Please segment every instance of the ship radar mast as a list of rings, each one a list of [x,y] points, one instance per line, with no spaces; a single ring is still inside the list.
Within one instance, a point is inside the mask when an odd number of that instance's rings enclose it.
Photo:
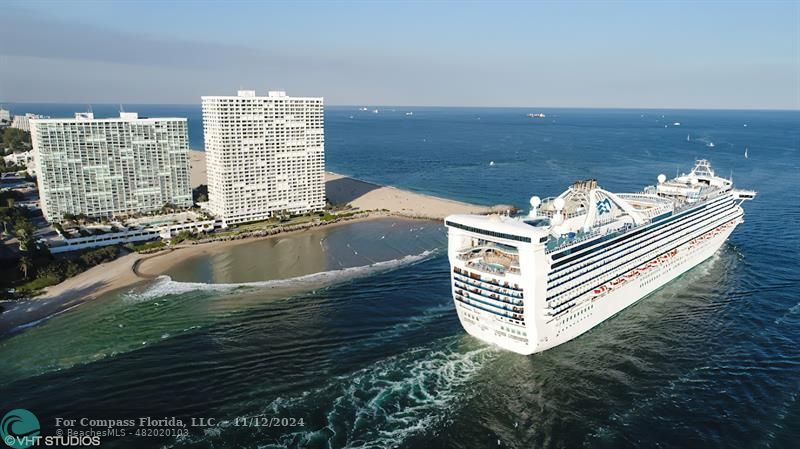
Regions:
[[[538,212],[537,210],[538,208],[541,204],[541,199],[537,196],[532,196],[530,200],[530,204],[531,208],[529,214],[529,216],[533,218],[537,216]]]

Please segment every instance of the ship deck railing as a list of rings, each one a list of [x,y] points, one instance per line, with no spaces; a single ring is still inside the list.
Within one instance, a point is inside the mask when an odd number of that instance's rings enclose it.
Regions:
[[[567,214],[563,214],[565,220],[577,217],[586,215],[588,211],[584,210],[573,212]],[[545,210],[541,209],[543,210],[539,210],[539,214],[547,217],[551,219],[555,217],[555,210]]]
[[[524,308],[524,301],[518,298],[511,299],[507,299],[499,297],[492,297],[491,295],[481,292],[480,288],[477,288],[474,286],[467,287],[467,285],[457,281],[453,283],[455,288],[456,288],[456,292],[462,291],[478,295],[487,299],[493,300],[502,303],[504,307],[510,306],[514,308]]]
[[[502,276],[508,273],[513,274],[520,274],[520,268],[514,265],[508,266],[504,266],[501,268],[489,265],[483,261],[480,257],[466,258],[461,258],[459,255],[459,259],[465,261],[467,267],[490,274],[494,274]]]
[[[504,291],[498,290],[496,286],[492,286],[490,287],[483,284],[487,284],[467,277],[454,272],[454,282],[458,282],[493,293],[506,296],[520,301],[524,300],[524,296],[522,292],[518,291],[514,291],[507,287]]]
[[[458,251],[459,254],[464,254],[475,253],[476,251],[487,250],[492,250],[509,254],[513,256],[518,256],[519,252],[517,249],[509,246],[491,243],[483,243],[475,246],[465,247]]]
[[[545,252],[548,254],[584,241],[597,237],[618,233],[622,231],[628,230],[633,228],[633,224],[627,223],[623,226],[611,229],[597,229],[593,231],[576,233],[575,236],[571,237],[569,235],[551,239],[547,244]]]

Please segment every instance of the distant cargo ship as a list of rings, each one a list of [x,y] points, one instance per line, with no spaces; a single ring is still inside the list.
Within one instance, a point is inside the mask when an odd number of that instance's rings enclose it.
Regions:
[[[527,115],[530,118],[544,118],[547,116],[543,113],[531,113]]]
[[[743,219],[742,201],[755,198],[756,192],[734,188],[731,180],[716,176],[707,160],[698,160],[692,172],[667,180],[663,174],[658,176],[658,184],[637,193],[614,193],[601,189],[595,180],[578,181],[558,197],[543,200],[531,197],[531,212],[525,217],[454,215],[447,217],[451,287],[458,317],[468,333],[484,341],[521,354],[540,352],[573,339],[609,318],[713,255]]]

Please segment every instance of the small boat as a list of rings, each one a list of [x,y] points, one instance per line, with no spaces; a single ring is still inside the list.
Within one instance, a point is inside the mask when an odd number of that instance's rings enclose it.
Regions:
[[[679,122],[675,122],[674,121],[673,126],[679,126],[682,124]]]
[[[406,112],[405,115],[408,116],[413,116],[413,112]]]
[[[362,111],[367,111],[368,109],[367,107],[363,107],[358,110]]]
[[[372,111],[373,113],[377,114],[380,112],[378,111],[380,110],[376,109]]]
[[[493,166],[495,165],[495,162],[494,161],[490,161],[490,164],[488,165]]]
[[[748,147],[745,148],[744,156],[746,159],[749,158],[748,153]]]
[[[713,148],[715,146],[713,142],[708,142],[706,146],[710,148]]]
[[[547,116],[543,113],[531,113],[526,115],[528,116],[526,117],[533,118],[544,118]]]
[[[690,134],[687,134],[686,141],[690,141]]]

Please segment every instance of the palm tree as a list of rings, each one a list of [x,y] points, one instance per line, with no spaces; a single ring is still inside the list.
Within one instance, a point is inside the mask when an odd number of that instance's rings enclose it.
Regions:
[[[29,221],[25,220],[21,220],[17,223],[16,230],[16,235],[19,242],[19,247],[20,251],[28,251],[33,243],[33,235],[34,231],[33,227]]]
[[[26,281],[28,278],[29,270],[34,268],[33,262],[31,258],[27,256],[22,256],[19,261],[18,265],[20,270],[23,272],[24,278]]]
[[[11,220],[11,216],[10,211],[8,208],[0,208],[0,222],[2,222],[3,230],[3,234],[8,234],[8,224]]]

